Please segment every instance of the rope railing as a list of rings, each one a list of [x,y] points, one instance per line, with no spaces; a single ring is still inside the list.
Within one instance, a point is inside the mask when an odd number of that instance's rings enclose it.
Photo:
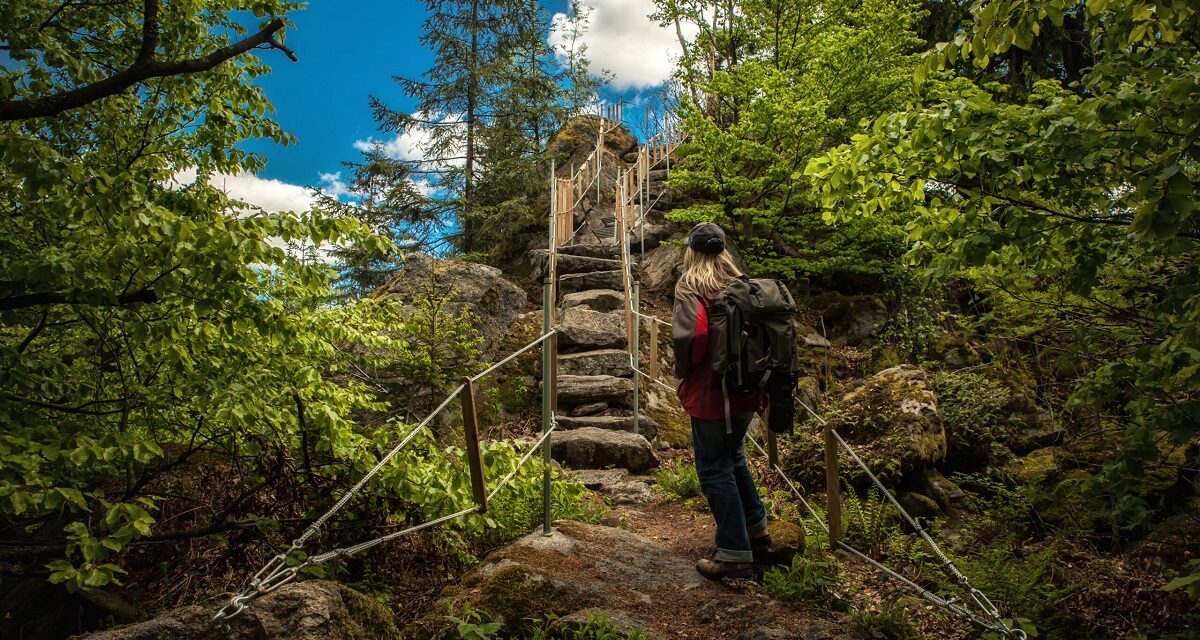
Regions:
[[[227,630],[229,621],[246,610],[250,602],[291,582],[304,568],[352,556],[388,541],[474,513],[486,511],[488,502],[502,489],[509,484],[537,450],[541,449],[557,426],[553,411],[541,437],[484,499],[482,489],[484,481],[478,464],[479,448],[474,402],[474,383],[538,345],[547,346],[558,332],[552,329],[457,386],[416,426],[412,429],[326,511],[311,524],[283,551],[272,557],[251,579],[247,587],[234,597],[213,616],[212,623],[219,628]],[[474,506],[416,525],[349,546],[310,556],[295,564],[288,566],[289,558],[320,532],[323,527],[455,399],[466,391],[471,398],[464,397],[464,422],[468,443],[467,453],[477,502]],[[546,389],[557,389],[552,382],[545,385]]]

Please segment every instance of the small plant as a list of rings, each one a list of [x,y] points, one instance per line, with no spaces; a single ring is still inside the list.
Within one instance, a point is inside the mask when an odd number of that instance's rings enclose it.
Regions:
[[[793,557],[790,567],[773,567],[764,573],[764,587],[767,594],[775,599],[794,602],[824,600],[829,594],[829,590],[836,585],[836,564],[832,558],[824,554],[818,555],[809,556],[799,555]]]
[[[458,640],[486,640],[497,637],[502,626],[499,622],[484,622],[481,612],[468,606],[461,612],[461,617],[447,616],[447,619],[454,623]]]
[[[669,495],[679,498],[685,498],[699,496],[701,492],[699,478],[693,464],[677,464],[672,467],[663,469],[656,474],[656,480],[659,487]]]
[[[914,628],[907,618],[904,606],[889,602],[884,602],[880,606],[869,609],[855,609],[850,612],[851,619],[866,633],[869,638],[881,640],[922,640],[924,636]]]
[[[848,544],[859,548],[869,555],[878,555],[890,547],[889,538],[903,535],[896,523],[894,508],[891,504],[882,500],[878,490],[872,487],[863,499],[852,492],[843,495],[844,506],[845,538]]]

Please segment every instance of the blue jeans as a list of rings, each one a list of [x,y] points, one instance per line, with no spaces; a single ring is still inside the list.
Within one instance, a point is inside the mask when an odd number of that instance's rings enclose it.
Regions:
[[[715,541],[717,549],[714,560],[728,562],[753,562],[750,537],[766,531],[766,513],[746,463],[744,452],[744,439],[753,414],[747,413],[732,416],[732,433],[726,433],[727,427],[725,419],[711,420],[692,418],[692,434],[697,472],[702,490],[708,502],[716,523]]]

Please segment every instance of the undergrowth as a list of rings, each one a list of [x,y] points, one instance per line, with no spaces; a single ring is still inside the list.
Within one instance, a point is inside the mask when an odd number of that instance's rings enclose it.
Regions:
[[[685,498],[699,496],[701,492],[699,479],[694,464],[677,463],[671,467],[660,470],[655,476],[658,487],[669,495],[680,499]]]

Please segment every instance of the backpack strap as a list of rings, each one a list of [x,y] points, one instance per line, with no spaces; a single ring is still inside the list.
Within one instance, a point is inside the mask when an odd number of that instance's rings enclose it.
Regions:
[[[726,425],[726,433],[732,435],[731,406],[725,378],[722,376],[722,389],[724,401],[724,410]]]

